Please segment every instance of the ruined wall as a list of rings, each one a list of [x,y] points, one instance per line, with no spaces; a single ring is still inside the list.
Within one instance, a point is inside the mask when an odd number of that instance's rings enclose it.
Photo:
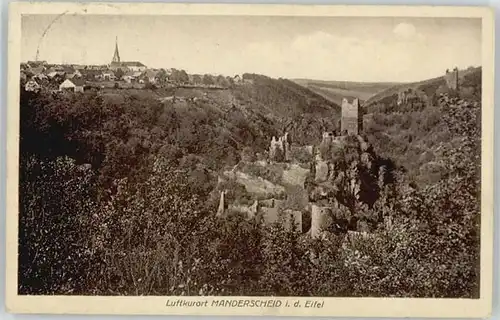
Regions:
[[[269,153],[269,159],[272,161],[280,162],[284,160],[284,151],[282,142],[274,136],[273,136],[270,144]]]
[[[354,99],[352,103],[349,103],[347,99],[343,98],[341,108],[342,108],[341,125],[341,131],[343,135],[346,131],[349,134],[353,134],[358,135],[363,129],[363,117],[361,107],[358,99]]]
[[[397,105],[399,106],[407,103],[408,99],[407,91],[401,91],[403,92],[398,92],[398,96]]]
[[[216,216],[220,217],[221,216],[224,214],[225,210],[225,191],[222,191],[220,195],[219,205],[218,208]]]
[[[283,145],[284,156],[284,160],[288,162],[289,161],[291,160],[291,153],[290,151],[291,147],[291,143],[290,139],[289,134],[287,131],[281,138],[281,142]]]
[[[318,238],[322,232],[330,226],[333,221],[331,215],[331,208],[327,207],[321,207],[315,204],[311,204],[311,225],[310,234],[312,238]]]
[[[334,133],[330,132],[323,132],[322,137],[322,144],[331,144],[333,139],[334,139]]]
[[[260,211],[260,215],[259,219],[262,224],[267,225],[271,225],[277,222],[279,218],[279,215],[278,208],[275,207],[273,208],[262,207]]]
[[[290,161],[291,156],[290,151],[291,143],[290,138],[288,133],[286,133],[282,136],[278,138],[273,136],[270,144],[269,153],[269,157],[271,161],[280,162],[286,161]]]
[[[455,67],[452,71],[446,70],[445,76],[444,77],[447,85],[449,89],[454,90],[458,90],[459,84],[459,75],[458,68]]]
[[[258,212],[258,209],[259,205],[258,200],[255,200],[253,204],[249,206],[247,205],[237,204],[233,204],[229,205],[228,209],[232,211],[241,213],[247,216],[247,219],[252,219],[256,217]]]
[[[329,174],[329,164],[328,162],[323,160],[318,160],[320,161],[316,161],[315,168],[315,182],[319,183],[327,181]]]
[[[271,199],[261,200],[259,202],[258,209],[256,217],[257,222],[268,226],[274,223],[279,221],[280,216],[279,214],[282,207],[285,201],[281,200],[272,198]]]

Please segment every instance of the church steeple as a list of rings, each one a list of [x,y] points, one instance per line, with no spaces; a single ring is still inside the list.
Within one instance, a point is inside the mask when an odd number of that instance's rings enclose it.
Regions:
[[[118,47],[117,38],[116,36],[115,44],[115,48],[114,55],[112,61],[112,63],[120,63],[120,57]]]

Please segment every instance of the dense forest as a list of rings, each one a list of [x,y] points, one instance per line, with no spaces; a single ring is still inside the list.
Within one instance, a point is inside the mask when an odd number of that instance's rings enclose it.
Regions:
[[[358,206],[358,199],[351,199],[358,216],[391,216],[391,226],[377,225],[369,238],[345,243],[345,233],[332,233],[328,238],[312,239],[277,225],[265,227],[236,215],[221,220],[215,216],[210,194],[216,186],[219,172],[240,162],[247,152],[258,157],[266,154],[271,137],[288,131],[297,145],[319,144],[323,131],[339,129],[340,109],[337,105],[291,81],[248,74],[254,84],[209,93],[207,99],[180,103],[158,101],[152,89],[141,95],[131,93],[107,94],[96,92],[55,94],[48,92],[27,92],[21,85],[20,171],[19,294],[139,295],[246,295],[376,297],[479,297],[480,145],[480,75],[468,77],[463,91],[450,93],[441,87],[425,88],[427,99],[398,107],[393,96],[366,106],[364,135],[379,155],[396,163],[393,179],[378,186],[377,197],[367,206]],[[349,152],[342,153],[341,162],[347,169],[358,157],[359,147],[353,144]],[[338,195],[348,194],[346,190],[337,190]]]

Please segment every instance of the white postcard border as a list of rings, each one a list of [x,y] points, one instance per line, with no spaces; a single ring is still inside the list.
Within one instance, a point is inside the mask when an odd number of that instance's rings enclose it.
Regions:
[[[393,6],[286,5],[210,4],[77,3],[40,3],[19,2],[10,4],[9,17],[8,60],[7,155],[6,240],[6,311],[16,313],[128,314],[203,315],[320,316],[395,317],[446,317],[450,318],[487,317],[491,314],[493,267],[493,180],[494,40],[493,9],[482,7]],[[483,23],[482,58],[482,171],[481,200],[482,204],[481,225],[481,270],[479,299],[415,299],[393,298],[301,298],[297,297],[275,298],[282,303],[282,307],[261,309],[245,307],[212,307],[212,301],[225,299],[222,297],[150,297],[72,296],[23,296],[17,294],[18,196],[19,112],[19,96],[21,21],[21,14],[58,14],[65,11],[78,14],[97,15],[231,15],[301,16],[432,17],[448,17],[481,18]],[[166,302],[177,298],[187,301],[207,301],[207,307],[167,307]],[[286,303],[290,305],[299,300],[304,305],[306,301],[324,302],[323,308],[301,308],[285,307]],[[224,297],[232,300],[254,299],[258,297]],[[259,297],[268,300],[272,297]]]

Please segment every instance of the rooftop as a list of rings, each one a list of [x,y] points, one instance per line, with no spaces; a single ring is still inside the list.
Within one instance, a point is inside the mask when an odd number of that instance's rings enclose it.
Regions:
[[[113,62],[109,65],[112,66],[117,66],[134,67],[146,67],[144,64],[138,61],[124,61],[122,62]]]

